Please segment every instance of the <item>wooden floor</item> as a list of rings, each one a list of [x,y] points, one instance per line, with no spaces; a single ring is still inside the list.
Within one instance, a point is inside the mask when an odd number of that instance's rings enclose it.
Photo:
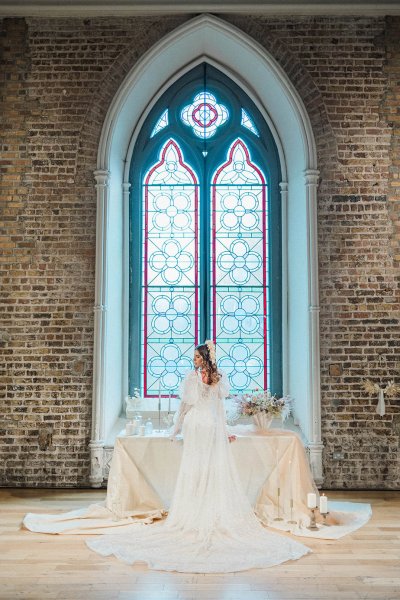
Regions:
[[[148,570],[144,564],[129,566],[112,557],[104,558],[88,549],[84,542],[84,536],[36,534],[20,528],[21,519],[26,512],[64,512],[104,499],[106,492],[97,490],[44,490],[0,489],[0,599],[12,600],[22,598],[40,600],[50,599],[67,600],[165,600],[169,599],[264,600],[300,600],[309,599],[322,600],[359,599],[400,600],[400,492],[328,492],[329,498],[372,503],[373,516],[369,523],[351,535],[335,541],[296,538],[312,548],[313,552],[299,560],[262,570],[258,569],[230,575],[205,575],[170,573]]]

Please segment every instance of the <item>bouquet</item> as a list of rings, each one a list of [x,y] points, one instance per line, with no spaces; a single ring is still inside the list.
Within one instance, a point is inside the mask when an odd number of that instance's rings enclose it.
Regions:
[[[382,390],[386,396],[391,397],[395,397],[400,394],[400,385],[395,384],[393,380],[387,382],[386,387],[380,387],[378,383],[375,383],[369,379],[367,379],[362,381],[363,386],[364,390],[369,394],[367,395],[372,395],[377,394]]]
[[[274,417],[281,417],[282,421],[285,421],[291,412],[292,408],[292,401],[289,396],[279,397],[267,390],[256,390],[251,393],[246,393],[233,397],[236,407],[236,420],[242,416],[252,416],[260,413],[264,413]]]

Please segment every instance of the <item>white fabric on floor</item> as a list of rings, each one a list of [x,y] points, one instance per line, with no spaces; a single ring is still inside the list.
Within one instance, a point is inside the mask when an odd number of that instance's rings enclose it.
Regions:
[[[230,432],[239,435],[231,447],[242,485],[259,519],[266,525],[282,531],[288,531],[297,536],[336,539],[354,531],[366,523],[372,514],[370,504],[330,501],[328,521],[335,524],[329,527],[321,525],[322,517],[317,517],[318,530],[308,530],[309,512],[306,506],[307,493],[311,491],[318,493],[315,487],[302,441],[295,433],[287,430],[271,429],[263,433],[257,433],[252,426],[230,427]],[[61,514],[46,514],[28,513],[23,520],[24,526],[31,531],[57,534],[105,534],[126,533],[137,530],[137,521],[148,523],[164,518],[169,508],[182,455],[182,441],[171,442],[168,438],[155,435],[151,437],[127,436],[117,436],[108,482],[106,501]],[[277,516],[277,497],[278,479],[281,491],[280,502],[280,514],[284,521],[273,521]],[[290,500],[293,496],[293,512],[290,511]],[[288,520],[295,520],[297,524],[289,524]]]

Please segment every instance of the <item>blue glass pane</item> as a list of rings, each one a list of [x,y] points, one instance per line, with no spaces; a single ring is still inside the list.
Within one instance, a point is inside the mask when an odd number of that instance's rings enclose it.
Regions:
[[[252,120],[246,111],[242,107],[241,116],[241,124],[248,129],[258,137],[259,137],[259,133]]]
[[[264,346],[262,342],[252,342],[246,339],[236,344],[231,341],[226,342],[221,340],[218,345],[219,358],[218,361],[219,367],[227,373],[231,384],[232,389],[240,392],[257,388],[263,388],[264,360]]]
[[[158,132],[168,126],[169,119],[168,114],[168,109],[166,109],[162,114],[153,129],[151,133],[150,138],[154,137]]]

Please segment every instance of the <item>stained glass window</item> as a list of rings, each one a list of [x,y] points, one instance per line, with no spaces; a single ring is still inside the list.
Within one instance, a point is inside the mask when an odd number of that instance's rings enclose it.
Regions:
[[[271,133],[257,108],[236,84],[210,65],[199,65],[176,83],[159,99],[138,136],[131,166],[130,234],[130,390],[139,386],[147,399],[176,394],[183,376],[192,366],[194,347],[208,338],[213,338],[217,345],[218,366],[229,375],[232,391],[248,391],[258,387],[282,393],[281,341],[280,232],[279,155]]]
[[[198,236],[198,179],[192,168],[185,162],[182,150],[177,142],[170,138],[162,148],[157,162],[145,174],[143,186],[144,209],[143,214],[143,236],[144,244],[142,308],[143,370],[143,384],[145,397],[157,396],[160,391],[171,393],[177,389],[184,371],[191,367],[194,344],[198,338],[198,295],[199,291]]]

